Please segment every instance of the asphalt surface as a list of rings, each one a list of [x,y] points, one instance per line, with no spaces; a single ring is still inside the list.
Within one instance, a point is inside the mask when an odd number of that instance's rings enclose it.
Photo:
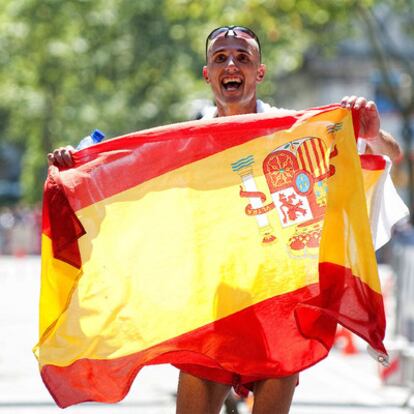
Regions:
[[[0,256],[0,414],[41,414],[66,413],[103,414],[108,413],[133,414],[161,414],[174,413],[175,395],[178,371],[168,365],[147,367],[141,371],[124,401],[115,405],[95,404],[83,404],[62,410],[55,405],[39,376],[37,364],[31,350],[37,339],[37,329],[40,261],[38,257],[15,258]],[[339,349],[333,350],[330,356],[325,360],[301,374],[300,383],[295,393],[291,414],[393,414],[414,413],[414,408],[402,406],[408,395],[408,388],[385,386],[379,380],[377,363],[366,353],[364,343],[357,341],[359,352],[354,355],[344,355]],[[246,414],[250,411],[242,402],[239,406],[239,414]],[[414,407],[414,400],[410,405]]]

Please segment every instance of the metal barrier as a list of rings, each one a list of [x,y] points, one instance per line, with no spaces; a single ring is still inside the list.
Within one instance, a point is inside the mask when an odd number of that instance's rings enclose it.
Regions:
[[[394,346],[390,347],[391,364],[396,364],[389,370],[390,375],[388,379],[383,375],[384,384],[389,385],[400,385],[408,388],[408,394],[404,406],[408,406],[411,399],[414,394],[414,228],[407,226],[395,233],[392,240],[390,249],[391,253],[389,260],[395,276],[393,292],[395,306],[392,336],[395,340]]]
[[[395,330],[394,335],[398,337],[402,337],[414,345],[414,229],[408,228],[396,233],[393,239],[392,248],[391,264],[396,276],[395,296],[396,302],[396,313]]]

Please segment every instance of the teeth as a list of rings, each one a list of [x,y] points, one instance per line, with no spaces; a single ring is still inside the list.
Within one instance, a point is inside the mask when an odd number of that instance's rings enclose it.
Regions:
[[[241,83],[241,82],[240,78],[227,78],[223,80],[223,84],[226,84],[232,82]]]

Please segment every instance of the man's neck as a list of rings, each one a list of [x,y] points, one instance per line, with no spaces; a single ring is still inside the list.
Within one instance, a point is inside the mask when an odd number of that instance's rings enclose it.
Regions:
[[[257,111],[257,107],[256,98],[253,100],[245,105],[236,104],[232,105],[221,105],[217,102],[217,116],[220,117],[226,116],[237,115],[256,113]]]

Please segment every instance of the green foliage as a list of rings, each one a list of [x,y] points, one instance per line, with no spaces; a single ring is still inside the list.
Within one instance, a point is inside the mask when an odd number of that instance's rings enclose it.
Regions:
[[[25,148],[22,179],[26,200],[34,202],[39,199],[46,172],[46,155],[52,148],[77,142],[94,128],[102,129],[110,137],[153,126],[188,119],[190,102],[194,99],[211,97],[201,78],[201,69],[204,62],[205,35],[221,24],[245,24],[255,29],[263,42],[263,53],[270,75],[259,92],[265,99],[274,96],[278,84],[272,81],[273,75],[296,70],[301,67],[305,53],[312,47],[334,53],[338,41],[353,34],[354,27],[353,16],[355,3],[369,8],[375,0],[237,0],[230,2],[223,0],[138,0],[3,0],[0,12],[0,81],[2,86],[0,104],[0,140],[14,141]]]
[[[3,64],[0,76],[3,86],[0,113],[5,119],[1,136],[24,144],[26,148],[22,180],[27,200],[34,201],[40,197],[46,170],[46,153],[56,146],[74,144],[92,129],[98,127],[113,136],[154,125],[184,119],[186,114],[180,103],[192,90],[192,76],[187,76],[187,61],[177,59],[177,50],[182,47],[180,40],[173,39],[170,34],[172,24],[166,19],[162,2],[144,1],[71,1],[39,0],[24,1],[8,1],[0,19],[0,28],[4,34],[0,43],[0,54]]]

